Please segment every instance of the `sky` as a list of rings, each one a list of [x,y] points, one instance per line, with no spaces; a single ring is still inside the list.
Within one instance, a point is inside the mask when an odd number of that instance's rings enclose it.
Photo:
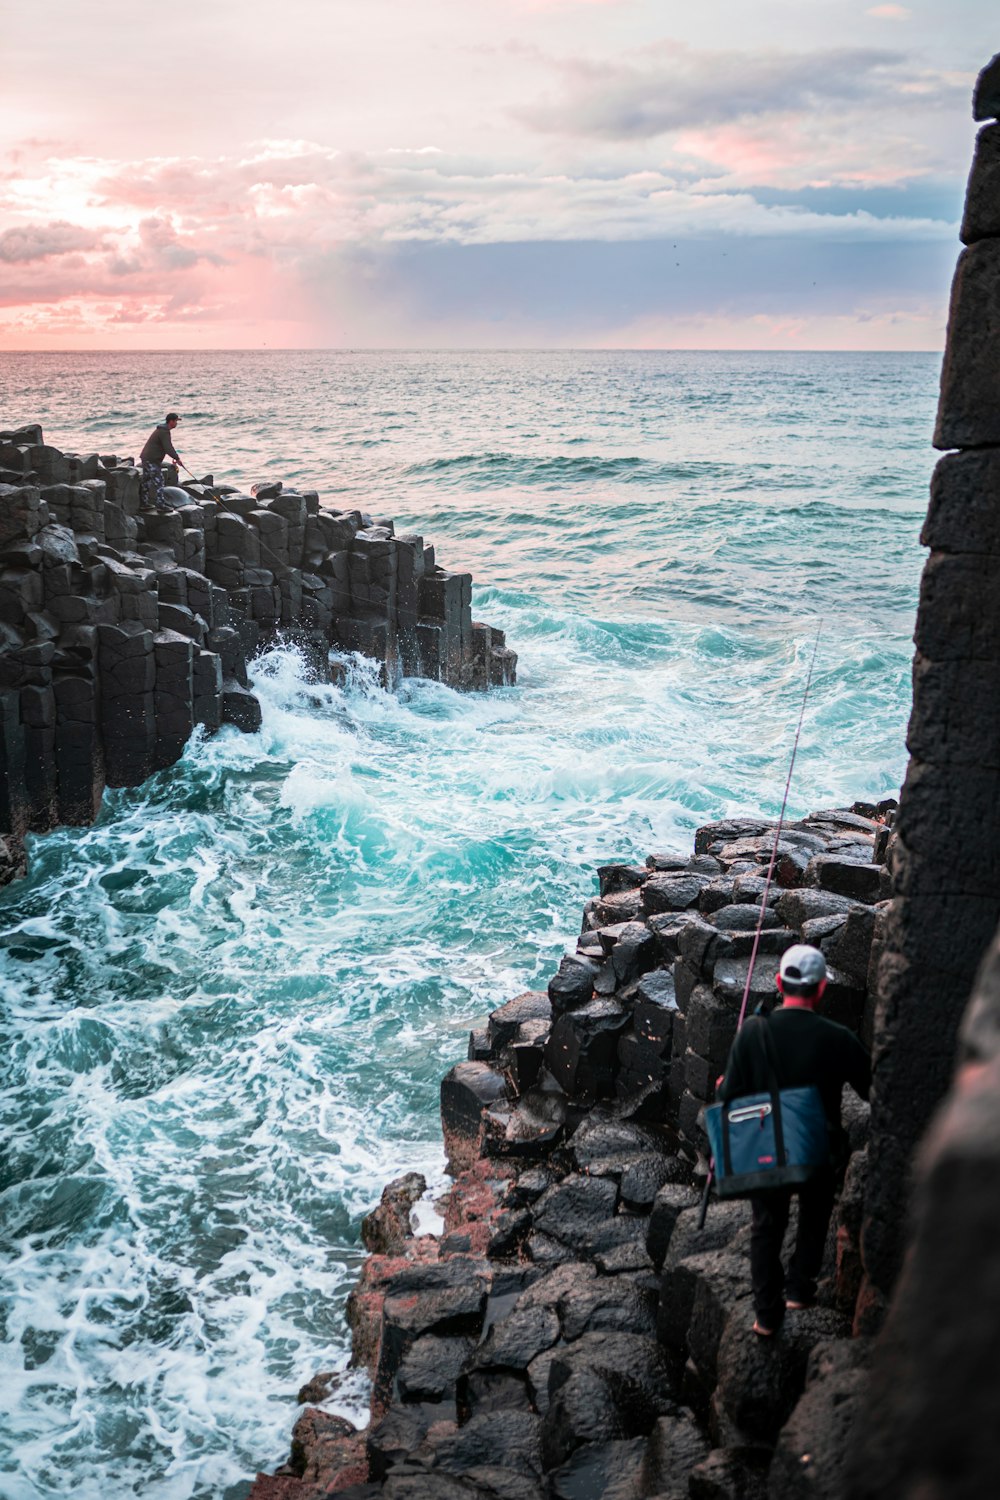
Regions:
[[[172,0],[162,7],[129,0],[36,0],[4,10],[0,107],[0,349],[479,347],[940,349],[974,132],[970,100],[975,74],[1000,47],[997,0],[912,0],[908,5],[845,0],[274,0]]]

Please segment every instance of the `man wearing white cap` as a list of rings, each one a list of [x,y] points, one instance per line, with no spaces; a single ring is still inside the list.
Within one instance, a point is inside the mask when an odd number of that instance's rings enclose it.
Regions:
[[[782,955],[776,983],[783,1002],[767,1019],[754,1020],[737,1034],[718,1096],[724,1102],[768,1089],[765,1052],[753,1035],[758,1026],[767,1026],[773,1043],[772,1051],[779,1089],[817,1086],[825,1108],[834,1156],[844,1137],[841,1119],[841,1093],[846,1082],[863,1098],[869,1097],[870,1061],[864,1046],[850,1030],[815,1013],[827,985],[825,956],[815,947],[797,943]],[[756,1319],[753,1330],[762,1337],[771,1337],[780,1326],[786,1309],[802,1309],[813,1304],[835,1192],[835,1176],[832,1164],[799,1186],[767,1189],[752,1194],[751,1274]],[[788,1221],[792,1192],[799,1198],[797,1237],[786,1280],[781,1261],[781,1248]]]

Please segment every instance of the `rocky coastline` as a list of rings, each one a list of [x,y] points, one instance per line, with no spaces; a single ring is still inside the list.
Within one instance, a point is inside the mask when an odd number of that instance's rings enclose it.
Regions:
[[[338,656],[355,651],[379,662],[387,685],[417,675],[469,690],[513,684],[517,663],[501,632],[471,618],[471,575],[444,570],[420,535],[396,535],[392,519],[322,506],[316,491],[299,492],[273,480],[255,483],[248,494],[206,478],[180,484],[176,466],[165,467],[167,512],[140,508],[140,471],[129,457],[65,453],[45,442],[40,426],[0,430],[0,885],[24,872],[25,834],[93,822],[105,787],[134,786],[178,760],[196,726],[211,735],[225,723],[253,733],[261,722],[246,663],[276,640],[296,646],[322,680],[329,680]]]
[[[706,1162],[700,1112],[711,1097],[735,1033],[775,824],[747,817],[699,828],[693,855],[653,853],[644,864],[603,866],[574,952],[565,956],[546,991],[516,995],[471,1030],[468,1055],[441,1083],[442,1125],[453,1185],[443,1199],[444,1233],[414,1236],[410,1210],[426,1184],[412,1175],[389,1185],[362,1233],[371,1252],[348,1304],[355,1365],[367,1367],[372,1383],[371,1426],[362,1434],[318,1406],[307,1406],[296,1425],[291,1462],[279,1475],[258,1477],[253,1500],[482,1498],[496,1499],[802,1496],[802,1454],[821,1453],[830,1478],[830,1405],[840,1421],[871,1341],[851,1338],[861,1281],[859,1241],[869,1109],[855,1099],[849,1113],[851,1157],[830,1240],[818,1306],[791,1317],[776,1350],[761,1347],[750,1335],[747,1204],[713,1204],[704,1231],[696,1227]],[[777,960],[793,942],[821,945],[831,969],[827,1013],[870,1039],[874,1021],[871,969],[887,907],[894,802],[818,812],[783,829],[751,993],[754,1003],[773,1001]],[[321,1376],[306,1400],[329,1389]]]
[[[599,1500],[979,1500],[997,1487],[995,1331],[1000,1309],[995,1249],[1000,1225],[1000,671],[1000,54],[976,82],[972,114],[981,122],[962,226],[934,443],[942,450],[921,541],[929,548],[916,623],[909,767],[899,802],[816,813],[784,830],[752,996],[769,996],[779,952],[801,938],[822,947],[834,972],[826,1013],[854,1028],[873,1050],[872,1105],[849,1110],[850,1159],[833,1219],[817,1306],[791,1315],[773,1343],[750,1335],[747,1207],[716,1204],[698,1232],[698,1185],[705,1143],[699,1119],[732,1040],[770,841],[765,819],[735,819],[698,829],[693,855],[652,854],[644,866],[607,865],[578,940],[545,991],[514,997],[471,1031],[468,1056],[442,1082],[442,1124],[454,1183],[444,1198],[444,1233],[413,1236],[409,1213],[422,1181],[391,1183],[365,1227],[370,1255],[349,1304],[355,1361],[372,1376],[371,1426],[359,1433],[321,1408],[330,1376],[302,1390],[290,1464],[254,1483],[253,1500]]]

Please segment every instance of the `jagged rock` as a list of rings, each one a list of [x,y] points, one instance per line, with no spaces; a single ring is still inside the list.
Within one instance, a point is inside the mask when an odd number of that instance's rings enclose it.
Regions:
[[[567,1462],[549,1474],[552,1500],[586,1500],[588,1496],[605,1500],[639,1500],[648,1493],[644,1486],[644,1473],[646,1442],[643,1437],[617,1441],[585,1443],[575,1451]]]
[[[558,972],[548,984],[548,994],[554,1010],[558,1012],[567,1011],[585,1005],[592,999],[599,966],[591,961],[571,955],[563,955]]]
[[[475,1364],[476,1368],[501,1367],[524,1372],[538,1355],[556,1343],[560,1333],[560,1322],[555,1312],[546,1306],[536,1305],[515,1308],[494,1325],[476,1353]]]
[[[297,1420],[293,1429],[289,1465],[294,1474],[308,1483],[329,1482],[339,1470],[357,1465],[365,1453],[365,1438],[357,1433],[351,1423],[342,1418],[315,1408],[308,1408]]]
[[[690,1411],[682,1409],[673,1414],[660,1416],[652,1429],[648,1442],[644,1477],[647,1494],[677,1500],[686,1500],[689,1473],[708,1457],[709,1445]]]
[[[259,700],[250,692],[237,682],[230,681],[225,683],[222,695],[222,721],[233,725],[244,733],[256,733],[261,728],[262,716]]]
[[[565,1340],[576,1340],[586,1332],[601,1331],[636,1334],[654,1338],[656,1331],[656,1295],[652,1288],[645,1287],[624,1277],[601,1275],[564,1293],[558,1304],[562,1332]]]
[[[391,1255],[401,1253],[404,1243],[412,1235],[411,1216],[413,1207],[426,1190],[426,1180],[420,1173],[408,1173],[390,1183],[383,1189],[380,1204],[362,1220],[361,1229],[362,1242],[371,1253]]]
[[[768,1466],[770,1455],[767,1448],[720,1448],[712,1450],[706,1458],[692,1468],[688,1477],[688,1500],[768,1500],[769,1490]]]
[[[644,866],[621,864],[608,864],[596,868],[601,898],[612,895],[635,890],[648,878],[649,870]]]
[[[435,1468],[461,1475],[476,1466],[484,1465],[511,1470],[530,1476],[539,1476],[542,1471],[542,1419],[528,1411],[511,1411],[497,1410],[476,1415],[453,1435],[435,1445]]]
[[[883,898],[887,894],[883,888],[883,873],[881,867],[871,862],[871,856],[869,852],[864,863],[859,859],[845,859],[841,854],[818,854],[810,859],[805,871],[806,884],[871,905]]]
[[[838,915],[846,915],[858,904],[851,897],[811,887],[804,887],[783,892],[776,903],[776,910],[783,921],[791,927],[801,929],[804,923],[817,918]]]
[[[427,1335],[417,1339],[404,1356],[397,1372],[398,1390],[403,1401],[422,1403],[454,1400],[456,1383],[475,1346],[473,1339]]]
[[[441,1419],[441,1406],[436,1403],[392,1405],[382,1419],[367,1431],[367,1454],[371,1480],[383,1480],[393,1466],[404,1462],[418,1449],[432,1424]]]
[[[536,1229],[571,1247],[588,1245],[597,1231],[613,1216],[618,1196],[616,1184],[605,1179],[572,1175],[545,1191],[534,1207],[533,1218]]]
[[[440,1093],[442,1127],[450,1172],[455,1175],[470,1166],[479,1157],[479,1143],[483,1110],[498,1100],[507,1098],[507,1088],[503,1076],[484,1062],[464,1062],[453,1067],[442,1081]]]
[[[657,1270],[661,1269],[668,1250],[673,1232],[681,1213],[696,1206],[697,1194],[693,1188],[681,1183],[667,1183],[658,1189],[651,1209],[646,1237],[646,1246],[653,1265]]]
[[[683,874],[657,874],[650,876],[641,889],[641,908],[644,914],[649,916],[661,913],[683,911],[696,906],[702,888],[709,883],[709,877],[688,872]]]
[[[778,1437],[768,1477],[768,1495],[774,1500],[843,1500],[847,1461],[851,1450],[855,1426],[867,1394],[870,1340],[854,1339],[820,1343],[810,1352],[804,1392]]]
[[[608,1097],[613,1094],[618,1041],[629,1020],[628,1014],[613,999],[596,999],[557,1016],[544,1049],[544,1065],[565,1094],[585,1101]]]
[[[729,1320],[720,1338],[717,1354],[718,1380],[714,1399],[736,1428],[752,1442],[773,1443],[803,1391],[810,1352],[822,1341],[850,1335],[850,1322],[831,1310],[818,1307],[788,1314],[778,1335],[772,1340],[759,1340],[751,1331],[752,1314]]]
[[[488,1023],[488,1038],[491,1048],[497,1051],[507,1044],[513,1042],[522,1024],[532,1021],[552,1022],[552,1003],[544,992],[526,991],[491,1013]]]
[[[315,1405],[324,1401],[329,1397],[341,1378],[341,1373],[337,1371],[327,1371],[316,1373],[309,1381],[300,1388],[296,1398],[298,1405]]]

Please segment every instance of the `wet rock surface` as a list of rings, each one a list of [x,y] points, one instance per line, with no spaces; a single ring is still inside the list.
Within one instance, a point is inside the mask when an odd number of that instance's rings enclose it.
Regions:
[[[250,689],[246,663],[260,648],[281,640],[297,646],[324,681],[344,653],[357,651],[380,662],[385,683],[393,687],[402,676],[426,676],[467,690],[512,684],[517,661],[500,632],[471,619],[471,576],[442,570],[420,536],[395,536],[391,521],[324,508],[316,492],[293,492],[275,480],[245,495],[207,481],[178,483],[176,469],[165,468],[167,511],[142,509],[139,470],[128,457],[63,454],[34,425],[0,432],[0,834],[4,839],[0,884],[22,872],[24,834],[94,821],[105,786],[133,786],[177,761],[196,726],[211,734],[227,723],[251,734],[261,727],[260,705]]]
[[[867,1109],[849,1111],[852,1192],[832,1228],[819,1306],[790,1316],[773,1346],[762,1346],[751,1333],[748,1204],[713,1204],[703,1230],[696,1221],[705,1165],[700,1110],[711,1100],[736,1028],[774,831],[760,819],[702,827],[694,855],[654,855],[646,865],[610,864],[601,871],[602,896],[587,904],[577,951],[566,954],[546,991],[525,992],[500,1005],[470,1032],[469,1053],[441,1082],[441,1115],[453,1183],[445,1199],[443,1235],[412,1237],[410,1212],[423,1180],[399,1178],[365,1222],[365,1239],[375,1248],[348,1303],[356,1360],[373,1378],[372,1423],[363,1438],[368,1467],[363,1486],[336,1480],[327,1493],[357,1496],[698,1497],[762,1497],[773,1452],[790,1453],[825,1411],[814,1350],[850,1345],[849,1287],[855,1287]],[[765,917],[768,946],[751,990],[751,1005],[775,1000],[773,977],[780,953],[823,921],[823,941],[839,939],[850,961],[831,988],[858,1028],[872,1025],[866,980],[874,931],[872,898],[884,890],[885,818],[893,809],[859,805],[816,813],[786,829],[781,843],[806,857],[790,859]],[[798,1412],[808,1380],[810,1406]]]

